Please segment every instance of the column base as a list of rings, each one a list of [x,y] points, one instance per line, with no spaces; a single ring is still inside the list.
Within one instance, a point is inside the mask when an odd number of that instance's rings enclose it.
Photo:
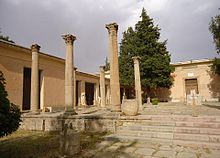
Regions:
[[[27,115],[39,115],[40,113],[40,111],[31,111],[26,114]]]
[[[114,112],[121,112],[121,105],[120,104],[118,105],[111,105],[111,111]]]
[[[77,115],[77,114],[73,108],[71,107],[65,107],[64,115]]]

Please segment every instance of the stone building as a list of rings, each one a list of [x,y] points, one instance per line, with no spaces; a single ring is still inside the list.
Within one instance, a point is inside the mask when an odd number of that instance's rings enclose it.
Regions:
[[[3,73],[5,77],[6,81],[6,89],[8,93],[9,100],[13,103],[20,106],[20,109],[25,110],[30,110],[31,76],[31,68],[32,60],[31,49],[8,42],[0,40],[0,69]],[[45,53],[39,52],[39,103],[39,109],[43,109],[45,107],[64,107],[65,98],[64,97],[65,65],[65,61],[64,59],[49,55]],[[100,82],[99,75],[95,75],[78,71],[77,69],[75,73],[76,82],[74,83],[75,87],[75,93],[74,97],[75,105],[80,107],[81,106],[85,107],[92,105],[100,106],[100,95],[99,88]],[[109,86],[110,82],[109,79],[105,79],[106,95],[106,101],[109,101]]]
[[[185,102],[186,100],[186,95],[190,94],[190,91],[194,90],[198,94],[202,97],[202,101],[219,101],[220,95],[220,76],[212,72],[212,68],[213,60],[209,59],[202,59],[200,60],[194,60],[183,62],[174,63],[175,70],[173,74],[174,80],[174,84],[170,90],[170,93],[169,91],[171,101],[178,101]]]
[[[169,101],[174,102],[186,102],[187,95],[189,95],[191,91],[195,91],[202,99],[203,103],[205,101],[219,101],[220,99],[220,76],[212,72],[212,68],[213,60],[211,59],[201,59],[199,60],[193,60],[182,62],[174,63],[170,64],[173,65],[175,69],[175,71],[170,75],[174,78],[174,82],[173,85],[170,89],[162,88],[158,88],[156,92],[157,96],[156,96],[160,101],[165,102]],[[129,98],[133,98],[135,97],[135,93],[134,88],[126,87],[121,87],[121,95],[127,95],[124,97]],[[155,97],[153,93],[148,94],[151,98]],[[110,78],[109,73],[108,74],[107,72],[106,77]]]
[[[172,64],[175,68],[175,72],[171,74],[174,78],[174,85],[169,89],[159,88],[157,91],[157,96],[160,101],[185,102],[187,94],[189,94],[191,90],[195,90],[197,94],[201,96],[203,101],[219,101],[220,95],[220,76],[212,73],[211,68],[213,61],[214,60],[205,59],[201,60],[194,60]],[[30,110],[31,77],[31,66],[32,62],[31,58],[31,49],[20,46],[15,44],[0,40],[0,70],[3,72],[6,79],[6,89],[8,93],[10,101],[20,106],[21,110]],[[39,53],[39,109],[43,109],[45,107],[64,107],[64,85],[65,61],[66,60],[40,52]],[[75,93],[74,101],[76,106],[80,107],[84,107],[92,105],[100,106],[100,79],[99,74],[91,74],[78,71],[75,72],[76,78],[74,94]],[[110,77],[109,72],[105,72],[105,82],[106,106],[110,101]],[[125,93],[124,92],[124,88],[121,87],[121,100],[124,93],[129,97],[134,97],[134,90],[130,90]]]

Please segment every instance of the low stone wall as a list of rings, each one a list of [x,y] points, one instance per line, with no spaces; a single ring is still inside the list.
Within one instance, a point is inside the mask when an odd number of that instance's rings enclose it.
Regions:
[[[22,122],[20,126],[20,129],[26,130],[30,130],[49,131],[60,131],[64,125],[65,124],[70,124],[78,131],[102,132],[105,131],[115,132],[117,123],[116,122],[116,117],[104,117],[89,115],[81,116],[77,115],[69,116],[60,116],[40,115],[23,115],[22,118]]]
[[[188,115],[149,115],[127,116],[122,116],[118,115],[110,116],[106,115],[99,116],[91,114],[85,115],[77,115],[63,116],[59,115],[59,116],[44,115],[40,114],[42,115],[23,115],[22,118],[22,122],[19,129],[28,130],[53,131],[59,131],[63,128],[64,124],[66,124],[70,125],[75,129],[78,131],[102,132],[107,131],[114,132],[118,130],[116,129],[122,126],[128,126],[132,124],[143,123],[147,122],[152,121],[157,123],[157,125],[163,125],[176,126],[179,121],[179,123],[183,122],[188,124],[192,124],[192,122],[197,122],[200,123],[205,122],[205,123],[214,121],[215,122],[219,122],[220,120],[220,116],[201,116],[195,117]],[[195,123],[192,125],[197,124]]]

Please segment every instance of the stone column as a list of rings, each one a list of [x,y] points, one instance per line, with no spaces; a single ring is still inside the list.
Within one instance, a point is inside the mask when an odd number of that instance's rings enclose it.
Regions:
[[[110,90],[109,85],[105,86],[107,87],[106,90],[106,104],[110,104]]]
[[[100,66],[100,88],[101,102],[101,107],[105,107],[106,106],[105,97],[105,75],[104,66]]]
[[[86,100],[85,87],[85,81],[82,80],[81,83],[81,95],[80,93],[81,99],[81,105],[85,107],[86,105]]]
[[[70,34],[66,35],[64,35],[62,36],[65,41],[66,45],[66,53],[65,70],[65,111],[68,111],[68,107],[69,108],[72,110],[70,111],[74,111],[73,107],[74,105],[74,82],[73,69],[74,65],[73,60],[73,43],[75,39],[76,41],[76,37]]]
[[[94,95],[95,93],[94,102],[94,106],[95,104],[98,108],[100,106],[99,99],[99,83],[95,83],[95,91]]]
[[[139,106],[139,110],[142,110],[142,102],[141,87],[140,72],[139,63],[140,57],[136,56],[134,57],[132,57],[132,58],[134,62],[134,67],[135,83],[135,93],[137,101]]]
[[[109,35],[108,37],[109,41],[109,45],[110,63],[110,82],[111,96],[110,103],[112,106],[112,111],[121,111],[120,98],[120,91],[119,74],[118,56],[118,48],[117,37],[118,25],[115,23],[110,23],[112,24],[107,24],[106,27],[108,30]]]
[[[76,72],[77,68],[74,68],[73,76],[74,80],[74,104],[73,108],[76,109],[76,88],[79,88],[77,87],[76,86]]]
[[[40,48],[40,46],[36,44],[35,44],[31,46],[32,56],[32,61],[31,78],[31,105],[30,110],[35,113],[37,113],[39,108],[39,62],[38,55]]]

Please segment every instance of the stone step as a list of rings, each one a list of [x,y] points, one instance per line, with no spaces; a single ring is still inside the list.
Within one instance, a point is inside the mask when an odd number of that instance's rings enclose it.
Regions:
[[[152,138],[143,137],[133,136],[127,136],[116,134],[112,134],[105,137],[105,139],[109,141],[129,141],[144,142],[151,143],[149,142],[164,144],[172,145],[172,140],[168,139]]]
[[[117,128],[117,132],[118,130],[133,131],[144,131],[159,132],[172,132],[174,131],[174,127],[172,126],[153,126],[149,125],[147,126],[133,125],[134,126],[121,127]]]
[[[180,133],[193,134],[201,134],[216,135],[220,135],[220,129],[218,128],[219,129],[215,128],[204,128],[188,127],[175,127],[173,131],[176,133]]]
[[[218,128],[206,128],[188,127],[181,127],[163,126],[148,126],[132,125],[134,126],[130,126],[122,127],[124,126],[117,128],[117,131],[135,131],[140,132],[138,131],[155,132],[169,132],[180,133],[197,134],[201,134],[220,135],[220,129]]]
[[[123,121],[121,122],[123,127],[136,125],[145,126],[175,126],[175,122],[173,121],[157,121],[147,120],[143,120],[141,121]]]
[[[219,143],[220,145],[220,135],[214,135],[198,134],[188,134],[178,133],[174,133],[173,138],[175,140],[182,140],[193,141],[204,142],[208,142]]]
[[[132,131],[120,130],[116,132],[118,133],[117,134],[125,136],[136,136],[146,138],[160,138],[164,139],[179,140],[199,141],[207,142],[211,142],[220,143],[220,135],[201,134],[194,134],[188,133],[190,134],[182,133],[164,132],[158,132],[140,131]]]
[[[190,140],[172,140],[168,139],[154,138],[146,138],[138,136],[126,136],[117,134],[113,134],[105,137],[106,140],[111,141],[130,141],[146,143],[158,143],[162,145],[166,144],[167,145],[179,145],[189,147],[191,147],[196,148],[194,147],[206,148],[215,149],[219,150],[220,148],[220,143],[208,142],[188,141]]]
[[[188,127],[203,128],[213,128],[220,129],[220,123],[216,123],[204,122],[189,122],[191,121],[187,122],[185,121],[183,122],[177,121],[175,124],[176,127]]]
[[[172,141],[173,137],[173,131],[172,133],[168,132],[157,132],[141,131],[132,131],[121,130],[117,131],[117,134],[125,136],[136,136],[146,138],[156,138],[171,139]]]
[[[123,120],[130,120],[138,122],[139,121],[143,121],[147,120],[152,121],[176,121],[189,122],[187,121],[194,122],[211,122],[220,123],[220,116],[200,116],[194,117],[190,115],[140,115],[136,116],[121,116],[120,119]]]
[[[104,139],[108,140],[112,140],[111,141],[115,140],[126,141],[130,141],[148,143],[158,143],[164,145],[162,144],[171,145],[180,145],[188,147],[198,147],[207,148],[216,149],[220,149],[220,143],[202,142],[195,141],[177,140],[164,139],[158,138],[146,138],[135,136],[126,136],[115,134],[113,134],[108,136]]]

